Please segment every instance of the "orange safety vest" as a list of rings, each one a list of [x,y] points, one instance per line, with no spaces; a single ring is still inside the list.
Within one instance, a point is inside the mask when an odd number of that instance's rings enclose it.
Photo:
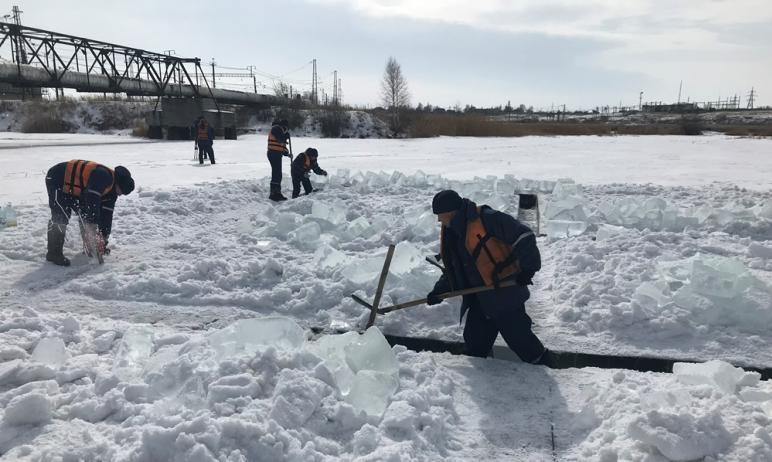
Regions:
[[[490,286],[497,282],[521,271],[517,260],[496,272],[496,266],[511,256],[512,247],[499,239],[488,235],[480,216],[481,207],[477,207],[478,217],[467,223],[465,246],[486,286]],[[440,249],[441,257],[444,263],[444,225],[440,235]]]
[[[202,140],[205,141],[209,139],[208,136],[208,126],[199,125],[198,130],[198,137],[197,135],[198,140]]]
[[[72,160],[67,163],[65,171],[63,187],[64,193],[72,195],[76,197],[80,197],[82,193],[87,187],[90,176],[94,169],[100,165],[95,162],[80,160]],[[105,191],[101,192],[102,197],[113,189],[114,182]],[[108,169],[114,178],[113,170]]]
[[[285,143],[281,142],[273,135],[273,131],[271,129],[268,136],[268,150],[273,151],[284,152],[288,152],[288,150]]]

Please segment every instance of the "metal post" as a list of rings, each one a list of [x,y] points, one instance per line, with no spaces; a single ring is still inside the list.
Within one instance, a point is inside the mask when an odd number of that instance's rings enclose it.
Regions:
[[[216,88],[215,73],[215,62],[213,58],[211,62],[212,72],[212,88]]]

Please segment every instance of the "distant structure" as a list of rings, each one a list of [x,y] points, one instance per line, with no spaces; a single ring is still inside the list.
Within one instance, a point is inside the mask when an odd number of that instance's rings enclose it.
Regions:
[[[0,100],[9,100],[42,99],[42,88],[30,88],[20,87],[7,83],[0,83]],[[28,63],[26,47],[23,41],[17,41],[15,53],[17,58],[20,63],[24,64]],[[3,20],[13,17],[14,24],[21,27],[21,15],[22,11],[15,4],[12,8],[12,14],[3,15]]]
[[[652,102],[648,102],[641,105],[642,112],[665,113],[673,113],[696,112],[699,110],[697,103],[686,102],[672,103]]]

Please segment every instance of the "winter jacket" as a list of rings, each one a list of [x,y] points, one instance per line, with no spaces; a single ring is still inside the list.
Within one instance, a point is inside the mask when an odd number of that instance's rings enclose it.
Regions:
[[[48,171],[47,176],[60,191],[77,199],[79,213],[84,222],[97,224],[102,235],[106,238],[110,235],[113,211],[117,198],[117,194],[113,170],[95,162],[76,160],[57,164]],[[70,176],[65,178],[67,172]]]
[[[277,152],[283,154],[290,153],[286,145],[290,137],[289,131],[285,132],[280,125],[273,125],[269,133],[268,140],[268,152]]]
[[[507,245],[512,246],[512,255],[517,262],[517,272],[501,278],[498,282],[516,279],[518,287],[505,287],[464,297],[462,302],[461,319],[469,307],[479,306],[490,317],[495,310],[507,309],[516,298],[527,297],[528,292],[525,286],[532,283],[531,278],[541,267],[540,253],[536,244],[536,237],[528,227],[509,215],[495,210],[487,206],[482,206],[479,210],[474,202],[464,198],[462,206],[456,214],[448,227],[442,226],[441,246],[442,261],[446,269],[444,274],[436,283],[433,291],[437,294],[450,291],[487,285],[477,267],[476,262],[467,247],[467,231],[469,222],[479,217],[486,231],[490,236]]]
[[[195,129],[195,140],[199,145],[212,144],[215,137],[214,133],[214,129],[209,125],[205,128],[200,125]]]
[[[298,155],[292,162],[291,167],[291,174],[293,178],[301,178],[307,175],[309,171],[313,171],[316,175],[325,175],[328,173],[319,167],[317,158],[312,157],[303,152]]]

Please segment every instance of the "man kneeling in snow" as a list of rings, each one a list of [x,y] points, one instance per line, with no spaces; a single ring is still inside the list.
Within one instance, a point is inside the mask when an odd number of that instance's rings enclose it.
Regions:
[[[48,245],[46,260],[61,266],[70,266],[70,261],[62,254],[66,230],[72,211],[80,215],[84,244],[88,245],[87,249],[94,247],[100,255],[108,253],[107,244],[111,229],[114,206],[119,195],[126,195],[132,192],[135,186],[129,170],[122,166],[118,166],[113,170],[95,162],[80,160],[58,163],[49,169],[46,176],[46,185],[52,217],[48,226]]]
[[[298,198],[300,191],[300,185],[302,184],[306,195],[314,191],[309,178],[309,172],[312,171],[318,175],[327,176],[327,172],[319,167],[318,162],[318,151],[314,148],[309,148],[294,159],[291,166],[291,174],[293,187],[292,198]]]
[[[552,355],[532,331],[532,322],[525,310],[525,302],[531,296],[527,287],[536,272],[542,267],[534,233],[526,226],[511,216],[484,205],[479,207],[468,199],[462,199],[455,191],[447,190],[434,195],[432,208],[441,223],[440,253],[445,269],[444,273],[427,296],[428,304],[433,305],[442,302],[438,295],[449,291],[486,286],[496,287],[496,289],[464,296],[461,308],[461,320],[468,311],[464,332],[467,354],[484,358],[489,355],[499,332],[508,345],[523,361],[535,364],[550,364]],[[503,287],[498,286],[507,281],[516,281],[515,285]]]

